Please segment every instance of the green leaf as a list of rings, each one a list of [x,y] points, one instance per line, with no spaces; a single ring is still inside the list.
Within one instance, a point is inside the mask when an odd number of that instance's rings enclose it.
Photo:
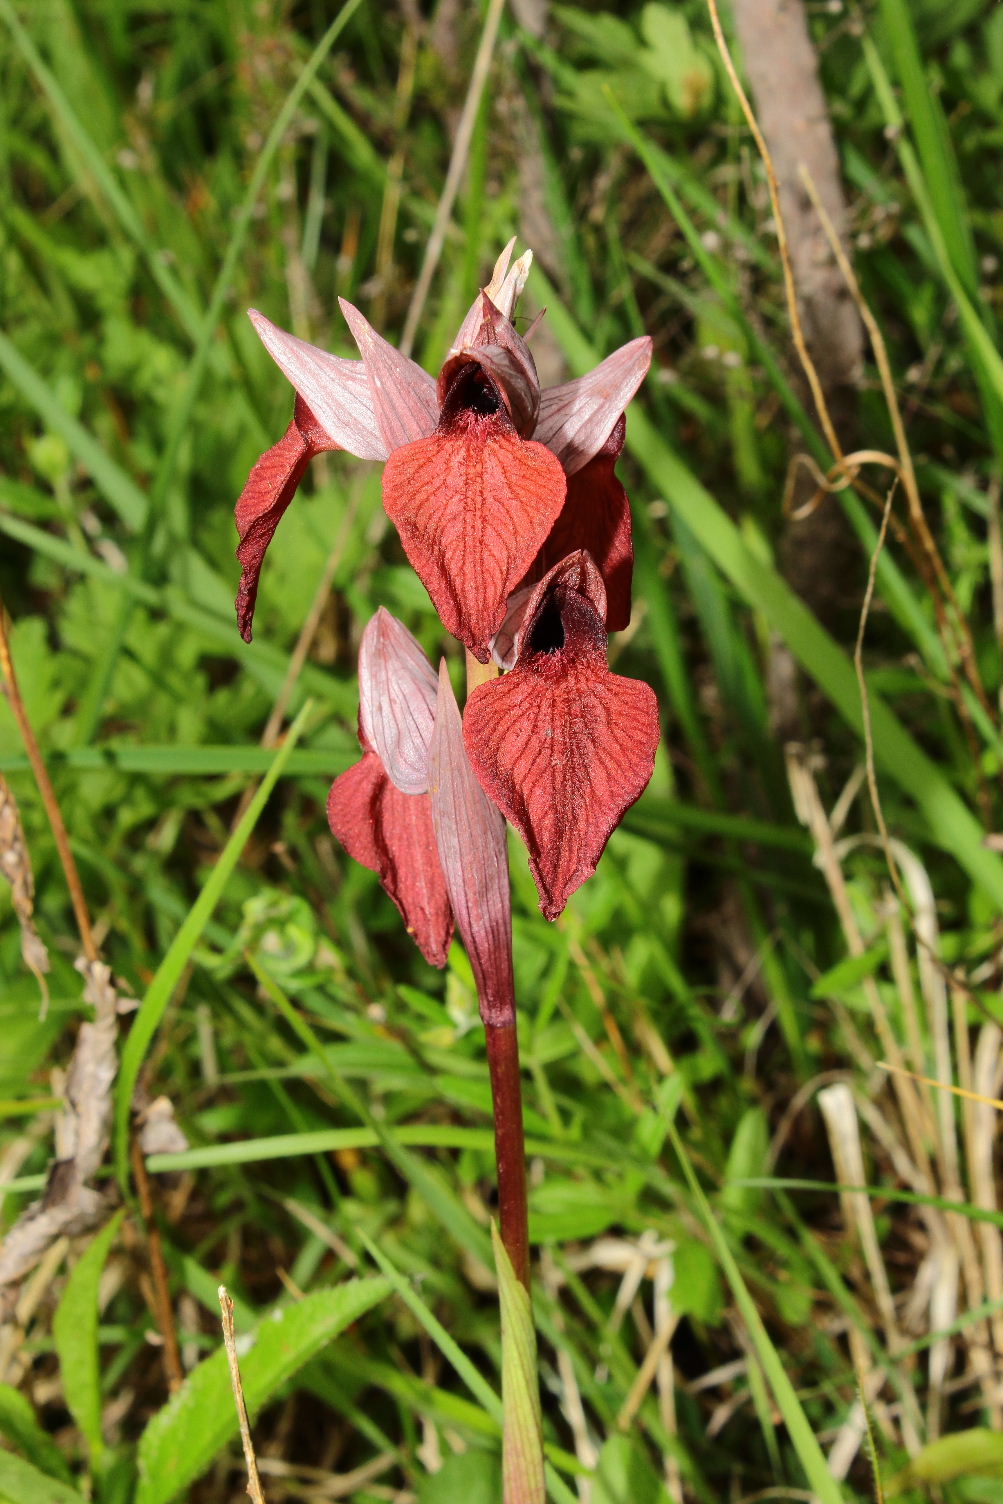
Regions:
[[[92,1466],[98,1463],[104,1448],[101,1422],[102,1408],[98,1338],[98,1298],[100,1279],[109,1253],[125,1213],[120,1210],[92,1240],[70,1275],[53,1321],[53,1331],[67,1406],[88,1445]]]
[[[593,1482],[591,1504],[661,1504],[667,1497],[664,1487],[641,1446],[628,1435],[612,1435],[602,1448]]]
[[[239,1432],[226,1354],[222,1347],[190,1373],[182,1387],[152,1419],[141,1437],[138,1452],[139,1476],[136,1504],[166,1504],[204,1472],[218,1453]],[[248,1411],[251,1416],[330,1340],[384,1298],[391,1287],[384,1278],[374,1277],[351,1281],[336,1289],[314,1292],[293,1305],[277,1308],[261,1320],[252,1335],[253,1346],[240,1359],[241,1377]]]
[[[648,3],[641,13],[641,28],[649,51],[640,55],[643,66],[661,80],[667,98],[674,111],[687,120],[697,114],[709,103],[714,87],[714,72],[707,58],[694,43],[687,20],[680,11],[659,3]]]
[[[0,1433],[32,1463],[48,1475],[62,1479],[68,1484],[71,1480],[71,1475],[64,1457],[50,1436],[39,1424],[31,1404],[21,1392],[6,1384],[0,1384]]]
[[[814,1000],[843,995],[875,972],[884,961],[888,953],[888,941],[884,938],[861,955],[845,958],[818,978],[811,988],[809,996]]]
[[[0,1499],[5,1504],[84,1504],[82,1496],[72,1488],[40,1471],[23,1459],[5,1451],[0,1451]]]
[[[891,1497],[916,1484],[940,1485],[961,1478],[986,1477],[997,1479],[1003,1474],[1003,1434],[984,1428],[973,1428],[937,1440],[927,1445],[912,1459],[906,1468],[886,1485],[886,1491]]]
[[[241,820],[227,842],[202,890],[163,959],[139,1008],[124,1048],[116,1091],[115,1118],[115,1165],[120,1184],[128,1184],[128,1141],[132,1096],[143,1061],[176,987],[277,781],[281,775],[303,730],[312,705],[309,701],[297,717]]]
[[[769,1130],[765,1115],[760,1106],[753,1106],[744,1112],[735,1128],[728,1154],[720,1203],[725,1210],[746,1217],[753,1215],[762,1197],[759,1190],[737,1183],[763,1174],[766,1170]]]
[[[542,1423],[537,1366],[536,1337],[529,1294],[517,1278],[496,1227],[492,1223],[492,1238],[499,1283],[502,1347],[503,1459],[503,1495],[505,1504],[544,1504],[545,1494]]]
[[[673,1311],[680,1315],[689,1315],[711,1324],[717,1323],[723,1307],[723,1297],[720,1277],[713,1255],[705,1245],[691,1237],[678,1244],[673,1255],[674,1277],[671,1295]]]
[[[482,1451],[469,1450],[463,1453],[451,1455],[437,1473],[427,1476],[419,1482],[417,1492],[418,1504],[452,1504],[461,1499],[467,1504],[498,1504],[501,1498],[496,1458]]]

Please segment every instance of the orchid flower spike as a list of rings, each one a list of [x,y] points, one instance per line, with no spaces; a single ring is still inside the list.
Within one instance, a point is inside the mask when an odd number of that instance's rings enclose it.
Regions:
[[[242,575],[237,601],[238,624],[248,641],[264,554],[312,456],[325,450],[344,449],[358,457],[384,461],[383,503],[445,626],[483,663],[506,615],[508,599],[521,584],[536,581],[571,550],[588,550],[606,585],[605,625],[612,630],[627,625],[632,556],[628,499],[612,472],[623,445],[623,413],[651,364],[651,339],[632,340],[582,378],[542,391],[531,352],[511,320],[532,259],[528,252],[510,266],[514,241],[502,252],[491,279],[464,318],[437,381],[387,343],[356,308],[342,300],[342,309],[362,360],[338,358],[278,328],[260,313],[250,312],[259,337],[298,393],[294,418],[283,438],[253,467],[236,509]]]

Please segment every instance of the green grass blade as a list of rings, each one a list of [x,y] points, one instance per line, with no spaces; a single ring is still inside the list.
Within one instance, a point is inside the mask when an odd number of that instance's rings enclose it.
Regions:
[[[211,874],[163,959],[139,1008],[123,1051],[115,1102],[115,1170],[123,1187],[128,1185],[128,1153],[132,1097],[143,1061],[176,987],[278,779],[284,771],[290,755],[303,732],[312,704],[308,703],[297,717],[247,810],[223,849]]]
[[[848,657],[776,571],[750,550],[735,524],[662,437],[642,410],[632,410],[627,442],[652,481],[725,576],[787,644],[796,659],[855,731],[862,735],[864,724],[856,672]],[[984,846],[985,832],[958,794],[878,696],[869,695],[875,760],[880,771],[895,780],[923,813],[931,839],[954,858],[999,909],[1003,910],[1003,861]],[[588,343],[554,295],[547,298],[548,316],[573,365],[581,370],[596,360]]]
[[[937,223],[946,245],[951,265],[969,298],[977,296],[977,272],[975,248],[962,180],[947,124],[928,74],[924,69],[907,0],[879,0],[880,36],[886,40],[902,90],[908,116]]]
[[[0,1450],[0,1498],[7,1504],[85,1504],[83,1497],[76,1490],[36,1469],[33,1465],[9,1452]]]
[[[141,252],[155,281],[174,310],[191,338],[197,338],[201,323],[200,313],[171,270],[162,250],[150,239],[134,206],[105,160],[104,156],[76,114],[54,75],[44,62],[32,40],[18,19],[10,0],[0,0],[0,13],[10,30],[17,46],[47,98],[56,121],[79,154],[81,160],[124,231]]]
[[[40,416],[47,428],[63,438],[74,457],[89,474],[110,505],[126,525],[134,531],[142,525],[148,510],[147,498],[138,485],[106,452],[89,431],[68,412],[50,386],[4,334],[0,332],[0,367]]]
[[[221,1347],[189,1374],[182,1387],[148,1423],[138,1446],[139,1480],[135,1504],[167,1504],[205,1471],[219,1451],[239,1432],[226,1354]],[[351,1281],[335,1289],[318,1290],[262,1319],[255,1330],[253,1346],[240,1359],[241,1378],[249,1414],[251,1418],[287,1381],[338,1334],[385,1298],[390,1286],[380,1276]]]
[[[722,1228],[701,1187],[675,1124],[667,1118],[666,1127],[694,1201],[698,1215],[715,1248],[720,1263],[740,1310],[758,1359],[769,1385],[809,1484],[821,1504],[844,1504],[841,1490],[829,1471],[827,1462],[788,1376],[784,1361],[771,1341]]]
[[[92,1468],[100,1464],[104,1448],[102,1428],[102,1402],[98,1340],[98,1301],[100,1281],[108,1255],[121,1224],[124,1212],[120,1211],[95,1236],[73,1269],[67,1282],[53,1320],[53,1333],[66,1403],[88,1446]]]

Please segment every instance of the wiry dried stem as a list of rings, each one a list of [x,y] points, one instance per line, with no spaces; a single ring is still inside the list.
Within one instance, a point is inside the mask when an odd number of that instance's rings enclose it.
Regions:
[[[20,692],[11,652],[4,605],[0,599],[0,665],[7,697],[18,725],[52,831],[70,895],[84,955],[89,963],[96,963],[99,959],[89,912],[64,821],[41,751]]]
[[[225,1287],[221,1285],[217,1290],[221,1308],[224,1340],[248,1477],[247,1493],[253,1504],[265,1504],[265,1498],[261,1484],[248,1418],[239,1369],[234,1322],[234,1305]]]

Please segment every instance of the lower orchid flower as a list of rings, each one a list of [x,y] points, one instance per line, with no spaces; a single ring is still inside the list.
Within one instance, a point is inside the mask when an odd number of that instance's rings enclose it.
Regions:
[[[525,841],[545,916],[556,919],[572,894],[593,872],[613,830],[650,781],[660,732],[656,696],[646,684],[611,673],[607,665],[606,598],[602,577],[588,554],[578,550],[553,567],[528,597],[515,640],[515,664],[510,672],[473,690],[464,713],[464,740],[478,780]]]

